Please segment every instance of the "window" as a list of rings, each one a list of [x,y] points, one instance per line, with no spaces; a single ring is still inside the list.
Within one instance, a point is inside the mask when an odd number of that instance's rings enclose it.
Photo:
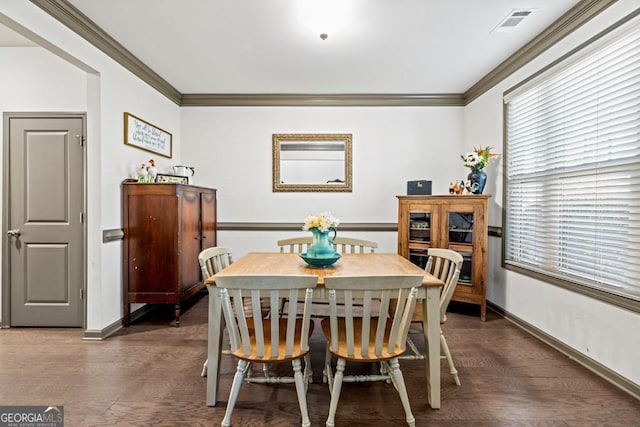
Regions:
[[[627,300],[635,308],[640,300],[640,25],[636,22],[618,28],[545,70],[505,95],[506,120],[505,169],[504,260],[506,268],[514,268],[526,274],[532,273],[576,288],[596,290],[597,295],[613,295],[616,300]]]

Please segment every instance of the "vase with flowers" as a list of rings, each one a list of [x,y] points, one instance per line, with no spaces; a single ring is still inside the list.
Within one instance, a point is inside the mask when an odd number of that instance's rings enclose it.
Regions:
[[[337,227],[340,221],[329,212],[322,212],[322,213],[306,216],[304,223],[303,230],[312,232],[312,242],[307,249],[306,253],[300,255],[308,264],[316,266],[327,266],[333,264],[340,258],[340,254],[335,251],[333,244],[337,234]]]
[[[487,176],[483,169],[487,166],[492,158],[499,155],[490,152],[494,147],[487,146],[485,147],[480,147],[474,147],[474,151],[461,155],[465,167],[471,169],[471,171],[467,177],[469,190],[474,194],[482,194],[486,184]]]

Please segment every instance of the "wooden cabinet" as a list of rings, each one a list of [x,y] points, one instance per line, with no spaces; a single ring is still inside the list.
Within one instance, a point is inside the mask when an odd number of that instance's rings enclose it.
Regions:
[[[128,326],[130,317],[130,303],[158,303],[175,305],[175,323],[179,326],[181,302],[204,288],[197,257],[201,250],[216,245],[216,189],[180,184],[144,184],[133,182],[123,182],[123,193],[124,262],[123,267],[123,323]]]
[[[487,213],[489,195],[444,195],[442,196],[397,196],[399,201],[398,226],[398,253],[421,267],[425,266],[427,257],[426,253],[428,248],[446,248],[454,250],[463,255],[464,262],[457,286],[452,300],[480,305],[482,321],[486,316],[486,271],[488,234]]]

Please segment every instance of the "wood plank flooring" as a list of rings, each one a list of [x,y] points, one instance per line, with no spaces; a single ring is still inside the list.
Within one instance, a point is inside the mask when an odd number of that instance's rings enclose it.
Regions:
[[[180,329],[169,325],[174,315],[170,306],[159,306],[148,315],[102,342],[81,341],[82,331],[77,329],[14,328],[0,331],[0,405],[64,405],[66,426],[220,426],[235,365],[231,356],[222,356],[221,403],[213,408],[205,405],[206,380],[199,375],[206,356],[207,317],[207,295],[203,294],[182,316]],[[409,392],[413,412],[419,426],[640,426],[640,402],[511,324],[491,311],[487,313],[487,322],[481,322],[477,316],[461,312],[459,308],[449,316],[445,331],[463,385],[457,388],[442,361],[442,410],[432,410],[425,404],[424,361],[402,361],[401,365]],[[393,387],[385,383],[344,384],[336,418],[338,426],[406,426],[403,409]],[[233,415],[234,426],[292,426],[301,425],[294,385],[271,385],[245,384]],[[319,326],[312,337],[312,362],[315,378],[307,393],[312,425],[324,425],[330,399],[327,387],[322,381],[324,343]],[[355,369],[373,369],[366,365]]]

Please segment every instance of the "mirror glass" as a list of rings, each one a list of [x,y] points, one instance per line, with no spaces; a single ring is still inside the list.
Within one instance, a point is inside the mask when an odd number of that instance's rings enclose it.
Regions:
[[[273,134],[273,192],[352,192],[351,160],[352,140],[352,134]]]

